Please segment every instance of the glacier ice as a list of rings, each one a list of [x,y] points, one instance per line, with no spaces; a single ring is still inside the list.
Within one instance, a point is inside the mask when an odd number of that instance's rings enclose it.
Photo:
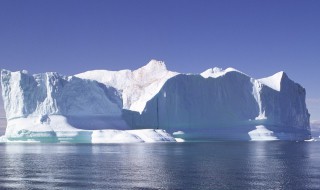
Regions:
[[[168,70],[163,62],[151,60],[148,64],[136,70],[127,70],[115,71],[99,70],[89,71],[72,76],[63,76],[53,72],[31,75],[24,71],[13,72],[5,70],[1,70],[2,93],[7,120],[7,127],[5,136],[1,138],[9,141],[72,142],[99,143],[142,142],[151,142],[174,141],[173,135],[178,141],[199,140],[304,140],[310,138],[309,114],[305,102],[305,89],[293,81],[283,71],[262,79],[255,79],[233,68],[222,69],[218,68],[209,69],[200,74],[182,74]]]
[[[153,60],[151,60],[148,64],[138,69],[133,71],[128,70],[114,71],[100,70],[88,71],[74,76],[81,78],[93,80],[114,88],[121,92],[123,105],[123,109],[127,109],[141,113],[145,107],[147,101],[151,99],[159,92],[161,88],[167,80],[178,74],[177,72],[168,71],[164,62]]]
[[[50,117],[51,123],[44,123],[38,122],[38,118],[31,117],[23,118],[18,118],[9,120],[5,135],[2,139],[7,142],[38,142],[53,143],[57,142],[66,143],[129,143],[152,142],[175,142],[175,139],[169,134],[165,131],[160,129],[150,129],[132,130],[110,129],[83,129],[77,128],[73,125],[68,122],[65,116],[57,115],[51,115]]]

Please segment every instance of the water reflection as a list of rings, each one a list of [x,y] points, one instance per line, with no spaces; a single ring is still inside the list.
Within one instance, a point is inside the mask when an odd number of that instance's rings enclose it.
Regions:
[[[216,142],[214,143],[175,143],[153,144],[125,144],[103,145],[42,145],[38,144],[16,145],[0,145],[0,189],[6,188],[25,189],[31,188],[46,189],[178,189],[313,189],[319,189],[320,169],[320,156],[319,143],[271,142]]]
[[[306,158],[310,155],[309,148],[309,144],[305,143],[285,142],[262,142],[258,143],[255,143],[250,150],[250,154],[248,157],[250,160],[249,173],[247,181],[250,181],[250,185],[253,189],[263,185],[269,189],[305,189],[310,186],[309,178],[308,173],[308,168],[312,167],[309,162]],[[315,175],[319,176],[319,173]]]

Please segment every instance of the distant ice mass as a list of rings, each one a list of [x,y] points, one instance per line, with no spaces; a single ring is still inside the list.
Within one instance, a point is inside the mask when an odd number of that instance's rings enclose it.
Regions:
[[[280,72],[270,77],[259,79],[255,79],[233,68],[222,69],[218,68],[209,69],[200,74],[182,74],[167,70],[166,65],[162,61],[151,60],[148,64],[136,70],[125,70],[117,71],[99,70],[89,71],[72,76],[65,76],[52,72],[31,75],[26,71],[13,72],[6,70],[1,71],[2,96],[4,101],[7,123],[6,133],[1,139],[6,142],[53,142],[96,143],[122,143],[187,141],[212,140],[306,140],[311,138],[310,131],[309,115],[305,101],[305,89],[291,80],[284,72]]]

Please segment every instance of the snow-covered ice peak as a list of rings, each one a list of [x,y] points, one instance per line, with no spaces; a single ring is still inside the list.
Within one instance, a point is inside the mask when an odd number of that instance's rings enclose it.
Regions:
[[[75,76],[83,79],[87,79],[94,80],[105,85],[113,87],[118,90],[122,93],[123,107],[125,109],[136,111],[141,113],[144,109],[147,101],[154,97],[160,90],[166,81],[179,73],[168,71],[164,62],[155,60],[151,60],[149,63],[142,67],[132,71],[130,70],[111,71],[105,70],[101,70],[89,71],[75,75]]]
[[[158,71],[156,72],[167,71],[167,69],[165,63],[163,61],[159,61],[152,59],[149,63],[142,67],[134,71],[139,72],[137,71],[144,72],[153,72]]]
[[[164,62],[155,60],[151,60],[148,64],[144,66],[133,71],[132,72],[134,80],[139,81],[141,85],[142,84],[150,84],[150,82],[153,82],[159,80],[166,75],[169,71],[168,71]]]
[[[258,81],[267,86],[277,91],[280,91],[281,89],[281,82],[284,76],[286,76],[285,72],[281,71],[269,77],[258,79]]]
[[[213,68],[208,69],[200,74],[202,77],[207,78],[211,77],[212,78],[217,78],[223,76],[227,73],[232,72],[237,72],[243,74],[245,74],[235,69],[230,67],[224,70],[221,68],[215,67]]]

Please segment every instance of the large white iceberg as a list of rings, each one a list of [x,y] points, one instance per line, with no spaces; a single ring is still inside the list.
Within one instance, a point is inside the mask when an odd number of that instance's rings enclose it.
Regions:
[[[57,73],[47,73],[30,75],[25,71],[12,72],[5,70],[1,70],[2,93],[7,121],[7,127],[5,136],[1,138],[10,141],[70,142],[102,143],[117,142],[150,142],[175,141],[171,134],[180,140],[302,140],[310,138],[309,114],[305,102],[305,89],[288,78],[284,72],[280,72],[270,77],[261,79],[254,79],[241,72],[231,68],[226,69],[212,68],[200,74],[181,74],[167,70],[163,62],[152,60],[145,66],[133,71],[129,70],[113,71],[100,70],[90,71],[73,76],[62,76]]]

